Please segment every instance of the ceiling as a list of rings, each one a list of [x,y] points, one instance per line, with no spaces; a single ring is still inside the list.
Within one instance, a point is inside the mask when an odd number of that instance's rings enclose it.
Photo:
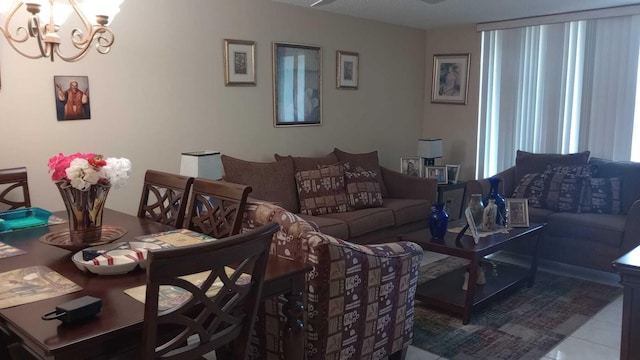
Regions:
[[[310,7],[316,0],[271,0],[279,2],[308,8],[312,11],[323,11],[346,15],[416,28],[427,29],[512,19],[577,11],[635,4],[640,4],[640,0],[448,0],[435,4],[431,4],[418,0],[338,0],[326,5]]]

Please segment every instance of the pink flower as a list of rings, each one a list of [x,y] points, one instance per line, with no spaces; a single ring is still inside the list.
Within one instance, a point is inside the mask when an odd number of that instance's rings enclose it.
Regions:
[[[86,190],[91,186],[99,183],[116,187],[123,184],[130,175],[131,167],[131,162],[127,159],[123,159],[109,158],[105,160],[102,156],[94,153],[77,153],[65,156],[62,152],[49,159],[48,164],[49,172],[52,173],[51,177],[54,182],[63,180],[75,188],[82,190]]]

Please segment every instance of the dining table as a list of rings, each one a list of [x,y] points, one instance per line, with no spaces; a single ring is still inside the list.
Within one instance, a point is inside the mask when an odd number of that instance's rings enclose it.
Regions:
[[[74,252],[42,242],[40,238],[46,234],[68,230],[68,223],[53,225],[22,229],[0,233],[0,242],[24,251],[22,255],[0,258],[0,273],[32,266],[45,266],[81,287],[80,291],[20,305],[0,309],[0,329],[6,346],[21,349],[40,359],[100,359],[115,349],[124,348],[134,348],[141,343],[142,324],[144,320],[144,304],[126,294],[125,290],[146,284],[146,271],[139,267],[128,273],[116,275],[100,275],[80,270],[71,259]],[[269,256],[262,294],[262,298],[284,295],[286,301],[281,319],[284,323],[283,345],[286,359],[303,359],[305,347],[304,326],[302,316],[304,309],[302,301],[306,273],[311,270],[311,266],[303,263]],[[43,314],[50,312],[58,305],[87,295],[102,299],[102,309],[96,316],[86,321],[68,324],[58,320],[46,321],[41,318]],[[124,228],[126,232],[118,241],[136,241],[136,237],[173,230],[170,226],[110,209],[105,209],[103,223]],[[67,218],[66,213],[62,211],[53,214],[61,218]]]

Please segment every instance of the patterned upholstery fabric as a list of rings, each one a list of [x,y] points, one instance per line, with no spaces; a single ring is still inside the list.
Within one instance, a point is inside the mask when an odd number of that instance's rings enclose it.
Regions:
[[[545,173],[555,173],[576,175],[583,176],[591,176],[593,171],[592,170],[592,166],[588,165],[570,165],[552,164],[548,164]]]
[[[566,165],[586,165],[589,159],[590,151],[585,151],[580,153],[566,154],[556,154],[534,153],[518,150],[516,154],[515,169],[515,176],[514,180],[515,184],[519,183],[522,178],[527,174],[542,173],[544,172],[549,164]]]
[[[516,187],[512,196],[514,198],[527,198],[528,200],[529,206],[536,208],[542,208],[546,207],[545,198],[545,175],[538,173],[534,173],[530,174],[527,174],[522,178],[520,182]]]
[[[349,205],[349,210],[353,210],[371,207],[379,207],[383,205],[382,195],[377,178],[377,173],[373,171],[354,172],[345,170],[344,174],[346,191]]]
[[[381,192],[383,197],[387,197],[388,193],[386,189],[385,184],[382,178],[379,164],[377,151],[373,151],[369,153],[362,153],[358,154],[348,153],[334,147],[334,153],[341,162],[348,163],[353,167],[352,170],[358,168],[364,169],[366,171],[374,171],[376,172]]]
[[[414,298],[420,261],[423,253],[420,247],[414,243],[402,242],[365,246],[356,245],[321,233],[299,217],[275,205],[264,203],[249,203],[245,215],[245,228],[254,228],[270,221],[278,222],[281,226],[272,243],[271,253],[279,257],[298,261],[313,265],[313,270],[308,273],[304,297],[307,360],[318,360],[363,359],[368,360],[381,359],[411,344],[413,333]],[[253,359],[283,359],[280,340],[283,329],[281,320],[283,298],[273,298],[266,301],[261,309],[251,353]]]
[[[582,194],[585,183],[590,178],[587,176],[581,176],[569,174],[553,173],[547,173],[545,176],[547,185],[543,191],[547,209],[562,212],[578,212],[580,208]]]
[[[300,205],[300,213],[307,215],[319,215],[331,213],[345,212],[348,210],[344,179],[344,171],[342,165],[329,165],[325,166],[320,166],[319,169],[300,171],[296,172],[295,177]]]
[[[611,214],[615,215],[620,214],[621,210],[621,197],[620,199],[621,182],[619,178],[590,178],[584,192],[581,210],[583,212],[589,212],[605,214]]]

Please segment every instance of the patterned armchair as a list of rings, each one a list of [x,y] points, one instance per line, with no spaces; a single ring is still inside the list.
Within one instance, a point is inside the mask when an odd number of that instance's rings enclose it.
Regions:
[[[321,359],[333,360],[350,359],[364,359],[403,358],[413,335],[414,298],[422,250],[418,245],[408,242],[402,242],[365,246],[353,244],[321,233],[314,225],[275,205],[264,203],[248,203],[246,209],[243,228],[254,228],[272,221],[280,224],[281,230],[276,234],[271,247],[271,253],[283,258],[290,259],[313,265],[313,269],[307,276],[304,298],[305,307],[304,318],[306,337],[306,352],[308,360]],[[251,356],[256,359],[281,359],[282,333],[281,309],[285,299],[274,297],[264,302],[259,311],[255,342]]]

